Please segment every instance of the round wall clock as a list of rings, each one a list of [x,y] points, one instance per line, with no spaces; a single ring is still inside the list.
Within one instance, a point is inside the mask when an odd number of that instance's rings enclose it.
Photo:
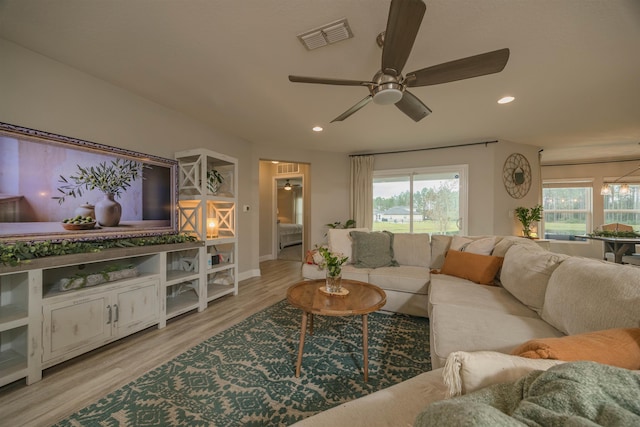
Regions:
[[[506,160],[503,167],[503,180],[505,188],[512,198],[519,199],[525,196],[529,191],[531,184],[531,170],[529,162],[522,154],[514,153],[509,156]]]

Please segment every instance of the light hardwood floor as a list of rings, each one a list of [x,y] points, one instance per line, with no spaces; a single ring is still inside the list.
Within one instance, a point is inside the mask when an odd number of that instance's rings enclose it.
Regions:
[[[57,422],[152,369],[165,363],[195,345],[257,312],[285,298],[287,287],[302,279],[300,262],[275,260],[260,263],[261,276],[239,282],[239,296],[227,296],[211,302],[205,311],[198,313],[193,312],[171,320],[164,329],[150,328],[46,370],[41,381],[27,386],[24,379],[0,388],[0,426],[47,426]]]

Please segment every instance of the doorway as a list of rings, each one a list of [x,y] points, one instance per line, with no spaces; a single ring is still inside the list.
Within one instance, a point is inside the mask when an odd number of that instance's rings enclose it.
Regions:
[[[300,262],[303,260],[304,246],[304,176],[300,174],[293,174],[284,176],[280,175],[274,178],[273,192],[274,198],[274,217],[276,221],[274,225],[274,251],[277,255],[277,259]]]

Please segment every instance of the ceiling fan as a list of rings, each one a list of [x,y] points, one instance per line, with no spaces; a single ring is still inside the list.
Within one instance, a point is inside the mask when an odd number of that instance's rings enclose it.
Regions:
[[[369,95],[330,122],[342,121],[373,101],[381,105],[393,104],[410,118],[417,122],[432,112],[420,99],[407,90],[407,88],[433,85],[460,80],[496,73],[503,70],[509,58],[509,49],[505,48],[452,61],[410,72],[403,76],[402,71],[411,51],[425,12],[426,6],[422,0],[392,0],[385,32],[378,36],[378,43],[382,48],[382,68],[374,75],[371,81],[365,81],[297,76],[289,75],[290,82],[351,86],[366,86],[369,90]]]

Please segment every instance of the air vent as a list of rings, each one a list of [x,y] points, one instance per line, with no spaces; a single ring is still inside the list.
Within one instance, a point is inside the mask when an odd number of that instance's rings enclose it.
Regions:
[[[297,163],[279,163],[277,166],[277,174],[284,174],[299,173],[299,164]]]
[[[347,19],[345,18],[326,24],[322,26],[298,35],[299,39],[308,50],[312,50],[321,47],[347,39],[352,38],[353,34],[349,26]]]

